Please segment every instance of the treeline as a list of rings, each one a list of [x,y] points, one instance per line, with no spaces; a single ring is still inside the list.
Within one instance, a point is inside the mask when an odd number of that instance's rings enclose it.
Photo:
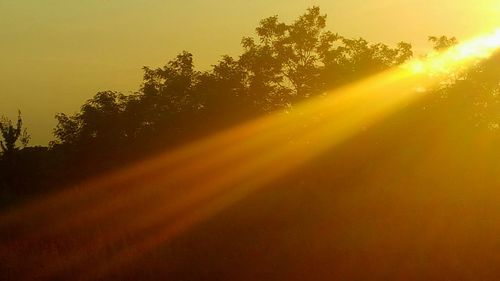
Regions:
[[[138,91],[127,95],[113,91],[100,92],[83,104],[79,112],[72,114],[56,114],[58,123],[54,131],[54,139],[48,147],[27,147],[29,136],[23,131],[21,115],[17,123],[6,119],[1,120],[2,150],[0,165],[0,186],[3,205],[27,196],[70,184],[121,166],[130,161],[145,157],[160,150],[171,148],[258,116],[279,110],[293,110],[295,104],[309,98],[327,93],[327,91],[404,63],[413,57],[412,45],[402,42],[393,47],[381,43],[373,44],[361,38],[354,40],[326,30],[326,17],[317,6],[309,9],[291,24],[283,23],[275,16],[262,20],[256,30],[256,36],[242,38],[243,53],[237,57],[224,56],[209,71],[199,71],[194,68],[192,53],[183,52],[162,67],[156,68],[144,67],[143,83]],[[499,89],[498,64],[494,58],[483,65],[479,65],[458,79],[437,89],[436,102],[453,93],[466,97],[475,108],[479,106],[483,110],[471,112],[478,124],[482,122],[494,130],[499,126],[496,122]],[[429,37],[436,50],[444,49],[456,43],[456,38],[438,37]]]

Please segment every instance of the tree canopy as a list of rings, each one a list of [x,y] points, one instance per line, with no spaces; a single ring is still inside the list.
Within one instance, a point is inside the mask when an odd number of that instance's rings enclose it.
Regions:
[[[277,111],[291,111],[300,102],[369,76],[401,65],[414,57],[412,45],[404,41],[392,46],[381,43],[372,43],[362,38],[349,38],[327,29],[327,16],[317,7],[311,7],[295,20],[289,23],[284,22],[276,15],[262,20],[256,28],[254,36],[244,37],[241,41],[242,53],[235,57],[225,55],[207,71],[196,70],[193,55],[185,50],[161,67],[143,67],[143,80],[138,90],[128,95],[110,90],[99,92],[83,104],[78,112],[70,114],[60,113],[56,114],[57,125],[53,131],[55,138],[45,152],[49,161],[40,164],[53,175],[46,179],[26,179],[45,183],[49,186],[80,179],[146,156],[154,151],[173,147],[261,115]],[[498,55],[485,62],[478,64],[435,91],[439,93],[430,104],[443,103],[448,96],[461,96],[469,104],[463,107],[474,123],[494,130],[499,127],[498,108],[499,79],[497,74]],[[5,118],[0,122],[2,138],[1,146],[4,157],[20,152],[29,139],[19,116],[16,124]],[[436,51],[442,51],[458,43],[455,37],[431,36],[427,39]]]

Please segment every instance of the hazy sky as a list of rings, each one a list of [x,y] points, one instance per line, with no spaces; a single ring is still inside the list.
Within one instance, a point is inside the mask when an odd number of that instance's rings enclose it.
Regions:
[[[138,89],[140,83],[142,66],[160,66],[181,51],[186,50],[194,53],[197,67],[206,68],[214,64],[222,54],[238,55],[241,50],[240,43],[241,37],[251,35],[260,19],[276,14],[287,21],[295,18],[312,5],[319,5],[329,16],[329,29],[349,37],[364,37],[372,41],[380,41],[390,44],[403,40],[413,43],[417,50],[423,50],[427,36],[446,34],[464,38],[499,27],[500,0],[319,0],[315,1],[295,0],[0,0],[0,115],[14,116],[18,108],[22,110],[26,124],[32,135],[34,144],[46,144],[55,125],[54,115],[58,112],[74,113],[84,101],[100,90],[116,90],[128,92]]]

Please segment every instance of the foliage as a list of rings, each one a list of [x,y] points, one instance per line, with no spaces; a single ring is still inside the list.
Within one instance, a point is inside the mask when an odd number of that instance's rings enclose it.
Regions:
[[[433,44],[433,49],[437,51],[442,51],[447,49],[453,46],[458,44],[458,42],[457,38],[453,37],[441,36],[429,36],[427,40]]]
[[[11,155],[18,150],[19,146],[24,147],[28,145],[30,138],[29,134],[27,132],[26,128],[23,128],[23,123],[20,110],[19,110],[17,121],[15,125],[14,125],[13,121],[4,116],[0,118],[0,132],[2,139],[0,142],[0,148],[2,149],[3,155]]]
[[[142,157],[161,149],[169,148],[257,116],[278,110],[293,110],[297,103],[309,98],[320,95],[346,84],[400,65],[413,57],[412,45],[403,41],[393,46],[380,43],[372,43],[362,38],[348,38],[326,29],[327,18],[318,7],[313,7],[290,23],[282,22],[278,16],[272,16],[262,20],[255,30],[255,36],[241,39],[242,52],[238,57],[224,56],[210,69],[205,71],[196,70],[193,55],[186,51],[181,53],[161,67],[144,67],[141,87],[135,92],[127,95],[113,91],[101,91],[83,104],[78,112],[73,114],[57,113],[56,118],[57,124],[54,130],[55,140],[51,142],[49,150],[37,150],[36,159],[52,159],[41,163],[43,170],[52,171],[43,178],[32,178],[27,181],[45,182],[48,186],[77,180]],[[462,95],[470,106],[464,106],[475,123],[496,129],[500,121],[496,112],[500,107],[499,97],[498,58],[493,58],[486,63],[476,66],[465,74],[440,88],[435,103],[443,103],[442,97]],[[4,118],[0,124],[3,139],[1,143],[3,154],[10,154],[26,146],[29,137],[23,127],[20,114],[16,125]],[[430,36],[429,41],[435,50],[439,52],[458,43],[456,37]],[[26,150],[23,158],[29,160],[30,151]]]

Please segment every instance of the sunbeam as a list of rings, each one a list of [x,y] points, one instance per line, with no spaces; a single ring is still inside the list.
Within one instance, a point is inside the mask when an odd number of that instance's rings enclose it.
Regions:
[[[15,234],[12,239],[0,245],[0,251],[6,254],[4,258],[14,265],[12,269],[19,280],[50,280],[64,272],[77,272],[89,280],[120,269],[125,264],[166,242],[204,220],[209,218],[250,194],[335,146],[345,141],[429,93],[420,89],[430,89],[451,76],[455,77],[462,71],[493,54],[500,47],[500,30],[457,45],[441,53],[428,56],[324,94],[296,106],[289,112],[276,112],[174,150],[165,152],[155,157],[103,177],[89,181],[62,193],[50,195],[1,215],[0,230]],[[65,246],[60,249],[49,251],[39,248],[43,241],[58,240]]]

